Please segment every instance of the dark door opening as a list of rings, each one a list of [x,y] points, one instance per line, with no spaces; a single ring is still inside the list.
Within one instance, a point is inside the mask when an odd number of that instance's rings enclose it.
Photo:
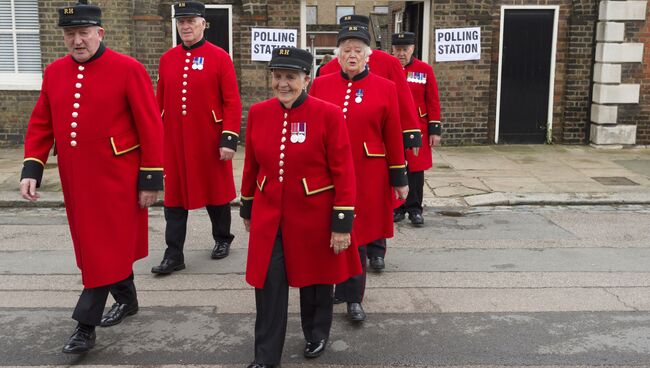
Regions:
[[[423,2],[408,1],[410,2],[406,2],[405,12],[404,29],[406,31],[415,33],[416,37],[416,46],[414,54],[415,57],[421,60],[422,58],[422,44],[423,24],[424,6]]]
[[[229,39],[231,30],[229,26],[229,9],[225,8],[206,8],[206,29],[204,33],[206,40],[222,48],[229,53],[231,52]],[[180,35],[176,32],[176,40],[177,44],[181,42]]]
[[[506,9],[504,15],[500,101],[499,128],[499,143],[545,143],[548,120],[552,45],[553,41],[554,10],[548,10]]]

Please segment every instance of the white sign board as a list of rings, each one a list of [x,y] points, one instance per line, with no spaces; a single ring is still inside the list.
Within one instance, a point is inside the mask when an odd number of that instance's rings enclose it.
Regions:
[[[475,60],[480,60],[481,52],[481,34],[480,27],[474,27],[470,28],[436,29],[435,36],[435,40],[436,62]]]
[[[272,50],[278,47],[296,47],[297,43],[297,30],[293,29],[278,29],[256,28],[251,28],[251,60],[256,61],[270,61],[271,59]]]

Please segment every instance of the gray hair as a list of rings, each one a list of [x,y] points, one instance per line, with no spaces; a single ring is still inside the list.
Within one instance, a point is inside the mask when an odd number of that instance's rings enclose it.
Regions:
[[[370,46],[364,44],[363,53],[364,51],[364,56],[365,58],[369,57],[372,53],[372,48],[371,50]],[[337,46],[334,50],[334,55],[337,59],[339,57],[340,51],[340,46]]]

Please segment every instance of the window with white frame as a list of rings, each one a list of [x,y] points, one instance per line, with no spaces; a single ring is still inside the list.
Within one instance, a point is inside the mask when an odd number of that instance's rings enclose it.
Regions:
[[[41,53],[39,33],[38,0],[0,0],[0,89],[40,89],[42,74]]]
[[[336,6],[336,24],[340,24],[340,18],[347,15],[351,15],[354,14],[354,6]]]
[[[397,33],[401,33],[402,31],[402,26],[403,12],[399,11],[401,12],[395,12],[394,15],[394,32]]]
[[[309,25],[313,25],[318,24],[318,7],[316,6],[306,6],[306,24]]]
[[[374,6],[373,9],[373,13],[384,14],[388,14],[389,10],[389,7],[387,6]]]

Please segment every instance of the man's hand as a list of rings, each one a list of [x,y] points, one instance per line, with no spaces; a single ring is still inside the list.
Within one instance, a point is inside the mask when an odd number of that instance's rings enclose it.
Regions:
[[[405,186],[395,187],[396,197],[401,200],[406,200],[406,199],[408,195],[409,189],[408,185]]]
[[[36,201],[41,196],[37,193],[36,188],[37,183],[36,179],[28,178],[23,178],[20,183],[20,192],[22,197],[30,201]]]
[[[139,202],[140,208],[144,208],[149,207],[155,203],[157,199],[158,195],[158,191],[151,191],[141,190],[143,191],[139,191]]]
[[[235,152],[235,151],[229,148],[225,147],[221,147],[220,150],[220,160],[226,161],[231,160],[233,159]]]
[[[429,135],[429,145],[432,147],[440,145],[441,140],[441,136],[439,135]]]
[[[243,221],[244,227],[245,225],[245,230],[248,232],[250,232],[250,228],[251,220],[249,219],[242,219]]]
[[[350,245],[351,241],[350,233],[342,233],[332,232],[330,244],[330,247],[333,248],[334,253],[338,255],[340,253],[348,249]]]

